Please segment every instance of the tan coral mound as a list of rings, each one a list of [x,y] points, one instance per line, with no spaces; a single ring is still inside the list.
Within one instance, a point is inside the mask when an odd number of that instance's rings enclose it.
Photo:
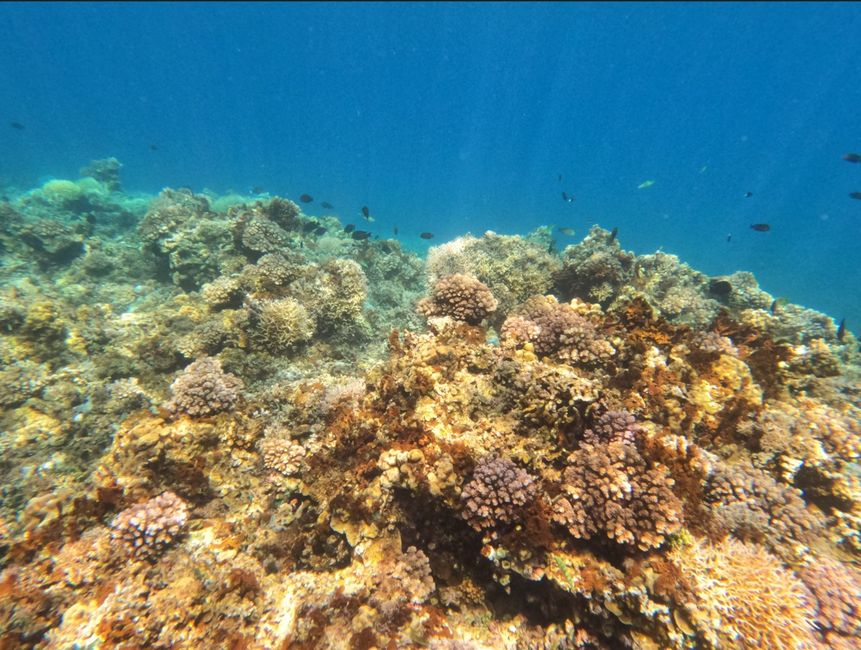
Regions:
[[[565,361],[588,364],[601,362],[610,358],[615,352],[613,346],[601,336],[596,327],[585,317],[579,313],[570,304],[560,303],[554,296],[536,296],[531,298],[511,316],[505,322],[502,327],[502,338],[508,343],[516,346],[531,342],[536,354],[542,357],[552,357]]]
[[[174,413],[184,413],[194,417],[209,416],[232,409],[239,398],[244,383],[233,374],[223,372],[220,361],[214,358],[206,357],[191,363],[176,379],[171,386],[173,397],[167,408]]]
[[[445,316],[474,325],[478,324],[496,310],[498,303],[489,288],[472,276],[463,274],[454,274],[443,278],[436,282],[432,289],[430,297],[420,301],[418,305],[418,312],[425,316]]]
[[[709,619],[712,628],[704,631],[711,642],[720,647],[765,648],[776,650],[784,650],[813,647],[814,615],[804,585],[773,556],[760,546],[744,543],[732,538],[728,538],[719,544],[713,545],[700,542],[674,550],[671,558],[681,568],[682,574],[692,582],[699,600],[692,609],[696,614],[693,619]]]

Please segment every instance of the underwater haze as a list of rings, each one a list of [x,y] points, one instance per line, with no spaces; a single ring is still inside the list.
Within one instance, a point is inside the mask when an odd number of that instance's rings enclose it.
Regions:
[[[847,650],[861,647],[861,318],[861,4],[855,3],[0,3],[0,650],[652,650]]]
[[[351,222],[362,205],[371,206],[386,237],[396,225],[405,244],[420,248],[419,232],[431,230],[439,241],[470,232],[523,233],[545,223],[573,228],[578,240],[594,224],[618,229],[626,245],[638,252],[667,251],[709,274],[751,270],[767,291],[823,311],[852,328],[861,322],[859,243],[861,239],[861,202],[847,196],[861,189],[861,167],[840,160],[843,154],[861,149],[861,66],[861,7],[853,3],[546,3],[366,3],[212,4],[5,3],[0,11],[0,103],[6,120],[26,125],[26,130],[0,129],[0,176],[5,183],[26,188],[47,177],[71,178],[88,160],[113,156],[123,162],[125,187],[154,193],[167,185],[246,192],[252,187],[295,198],[304,192],[328,200]],[[768,234],[750,230],[751,223],[770,223]],[[561,190],[576,198],[562,201]]]

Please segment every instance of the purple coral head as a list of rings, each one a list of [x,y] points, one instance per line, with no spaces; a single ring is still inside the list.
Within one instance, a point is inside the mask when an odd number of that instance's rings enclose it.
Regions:
[[[637,440],[642,434],[644,430],[642,426],[636,422],[634,415],[624,410],[619,411],[611,410],[603,413],[594,424],[592,429],[587,429],[584,433],[584,441],[594,445],[602,444],[604,445],[616,442],[627,444],[635,444]]]
[[[472,480],[464,487],[461,497],[463,507],[462,515],[476,531],[496,529],[522,520],[528,508],[537,496],[538,488],[533,477],[506,458],[491,454],[480,459],[475,469]]]
[[[154,559],[173,543],[183,530],[188,518],[188,506],[182,499],[172,492],[168,491],[143,503],[132,506],[119,513],[112,522],[111,538],[124,545],[131,556],[137,559]]]

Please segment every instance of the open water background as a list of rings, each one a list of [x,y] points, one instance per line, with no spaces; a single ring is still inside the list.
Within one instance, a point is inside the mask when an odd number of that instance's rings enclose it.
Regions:
[[[574,238],[560,237],[560,245],[579,241],[593,223],[618,228],[622,246],[640,253],[663,250],[710,274],[752,270],[765,290],[828,313],[858,332],[861,321],[861,204],[847,195],[861,189],[861,168],[840,158],[861,148],[861,7],[854,3],[383,4],[369,3],[210,4],[2,3],[0,15],[0,186],[25,190],[50,177],[71,178],[91,159],[115,156],[124,163],[123,182],[129,191],[157,192],[164,186],[246,192],[254,186],[295,199],[304,192],[317,198],[305,211],[320,215],[319,201],[331,201],[343,222],[361,223],[359,208],[367,204],[377,219],[370,229],[387,238],[396,225],[405,244],[419,250],[467,232],[525,233],[543,223],[574,228]],[[771,223],[770,233],[751,231],[754,222]],[[436,233],[431,243],[417,238],[422,230]],[[562,190],[577,197],[573,204],[562,201]]]

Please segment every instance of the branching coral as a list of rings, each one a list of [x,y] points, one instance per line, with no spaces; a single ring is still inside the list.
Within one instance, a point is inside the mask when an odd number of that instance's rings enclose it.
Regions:
[[[426,317],[437,316],[446,316],[475,325],[478,324],[496,310],[498,303],[488,287],[472,276],[461,274],[454,274],[442,278],[435,283],[431,291],[430,297],[421,300],[418,305],[418,311]]]
[[[668,535],[679,529],[682,516],[681,503],[671,490],[674,482],[666,468],[658,463],[648,463],[631,443],[616,441],[603,446],[585,442],[568,458],[568,466],[563,475],[565,492],[554,502],[554,519],[566,528],[575,537],[581,539],[604,537],[619,544],[634,546],[644,550],[660,546]]]
[[[122,542],[130,554],[137,559],[154,559],[173,543],[182,531],[188,519],[188,508],[185,502],[172,492],[168,491],[143,503],[128,508],[117,515],[112,524],[112,539]]]
[[[514,307],[534,295],[542,295],[551,289],[553,272],[559,268],[559,261],[548,252],[546,247],[525,239],[488,232],[481,238],[465,236],[429,250],[427,263],[428,279],[431,285],[444,276],[460,273],[472,275],[487,286],[499,302],[496,315],[503,317]]]
[[[532,344],[536,353],[540,356],[548,356],[572,363],[593,364],[605,361],[615,353],[613,346],[599,334],[598,330],[588,319],[577,312],[571,305],[558,302],[554,296],[537,296],[530,299],[504,322],[501,333],[504,342],[516,346],[527,342]]]
[[[800,571],[800,577],[812,594],[812,601],[816,608],[816,622],[828,641],[838,641],[830,637],[836,635],[857,641],[861,632],[861,572],[854,568],[824,557],[814,559],[809,565]]]
[[[529,505],[533,503],[538,493],[538,487],[533,477],[506,458],[494,455],[482,457],[476,467],[472,479],[464,488],[461,497],[463,509],[462,515],[476,531],[502,528],[521,521]]]
[[[303,305],[294,298],[284,298],[282,299],[271,299],[251,300],[246,303],[253,337],[260,347],[275,352],[286,351],[312,338],[316,330],[316,322]]]
[[[171,386],[173,398],[166,407],[173,413],[182,413],[195,417],[209,416],[232,409],[239,397],[244,384],[239,378],[222,370],[220,361],[214,358],[205,357],[189,365],[176,379]]]
[[[636,444],[637,440],[643,435],[643,428],[632,414],[626,411],[606,411],[598,418],[592,429],[585,430],[583,438],[585,442],[595,445],[615,443],[628,444]]]
[[[286,439],[271,437],[266,437],[259,444],[264,467],[270,470],[286,476],[296,475],[301,469],[306,452],[303,446]]]
[[[798,490],[777,484],[766,472],[745,466],[720,464],[715,466],[712,474],[707,481],[705,494],[707,502],[713,504],[715,517],[737,536],[770,539],[774,541],[787,540],[805,541],[821,523],[806,506]]]

